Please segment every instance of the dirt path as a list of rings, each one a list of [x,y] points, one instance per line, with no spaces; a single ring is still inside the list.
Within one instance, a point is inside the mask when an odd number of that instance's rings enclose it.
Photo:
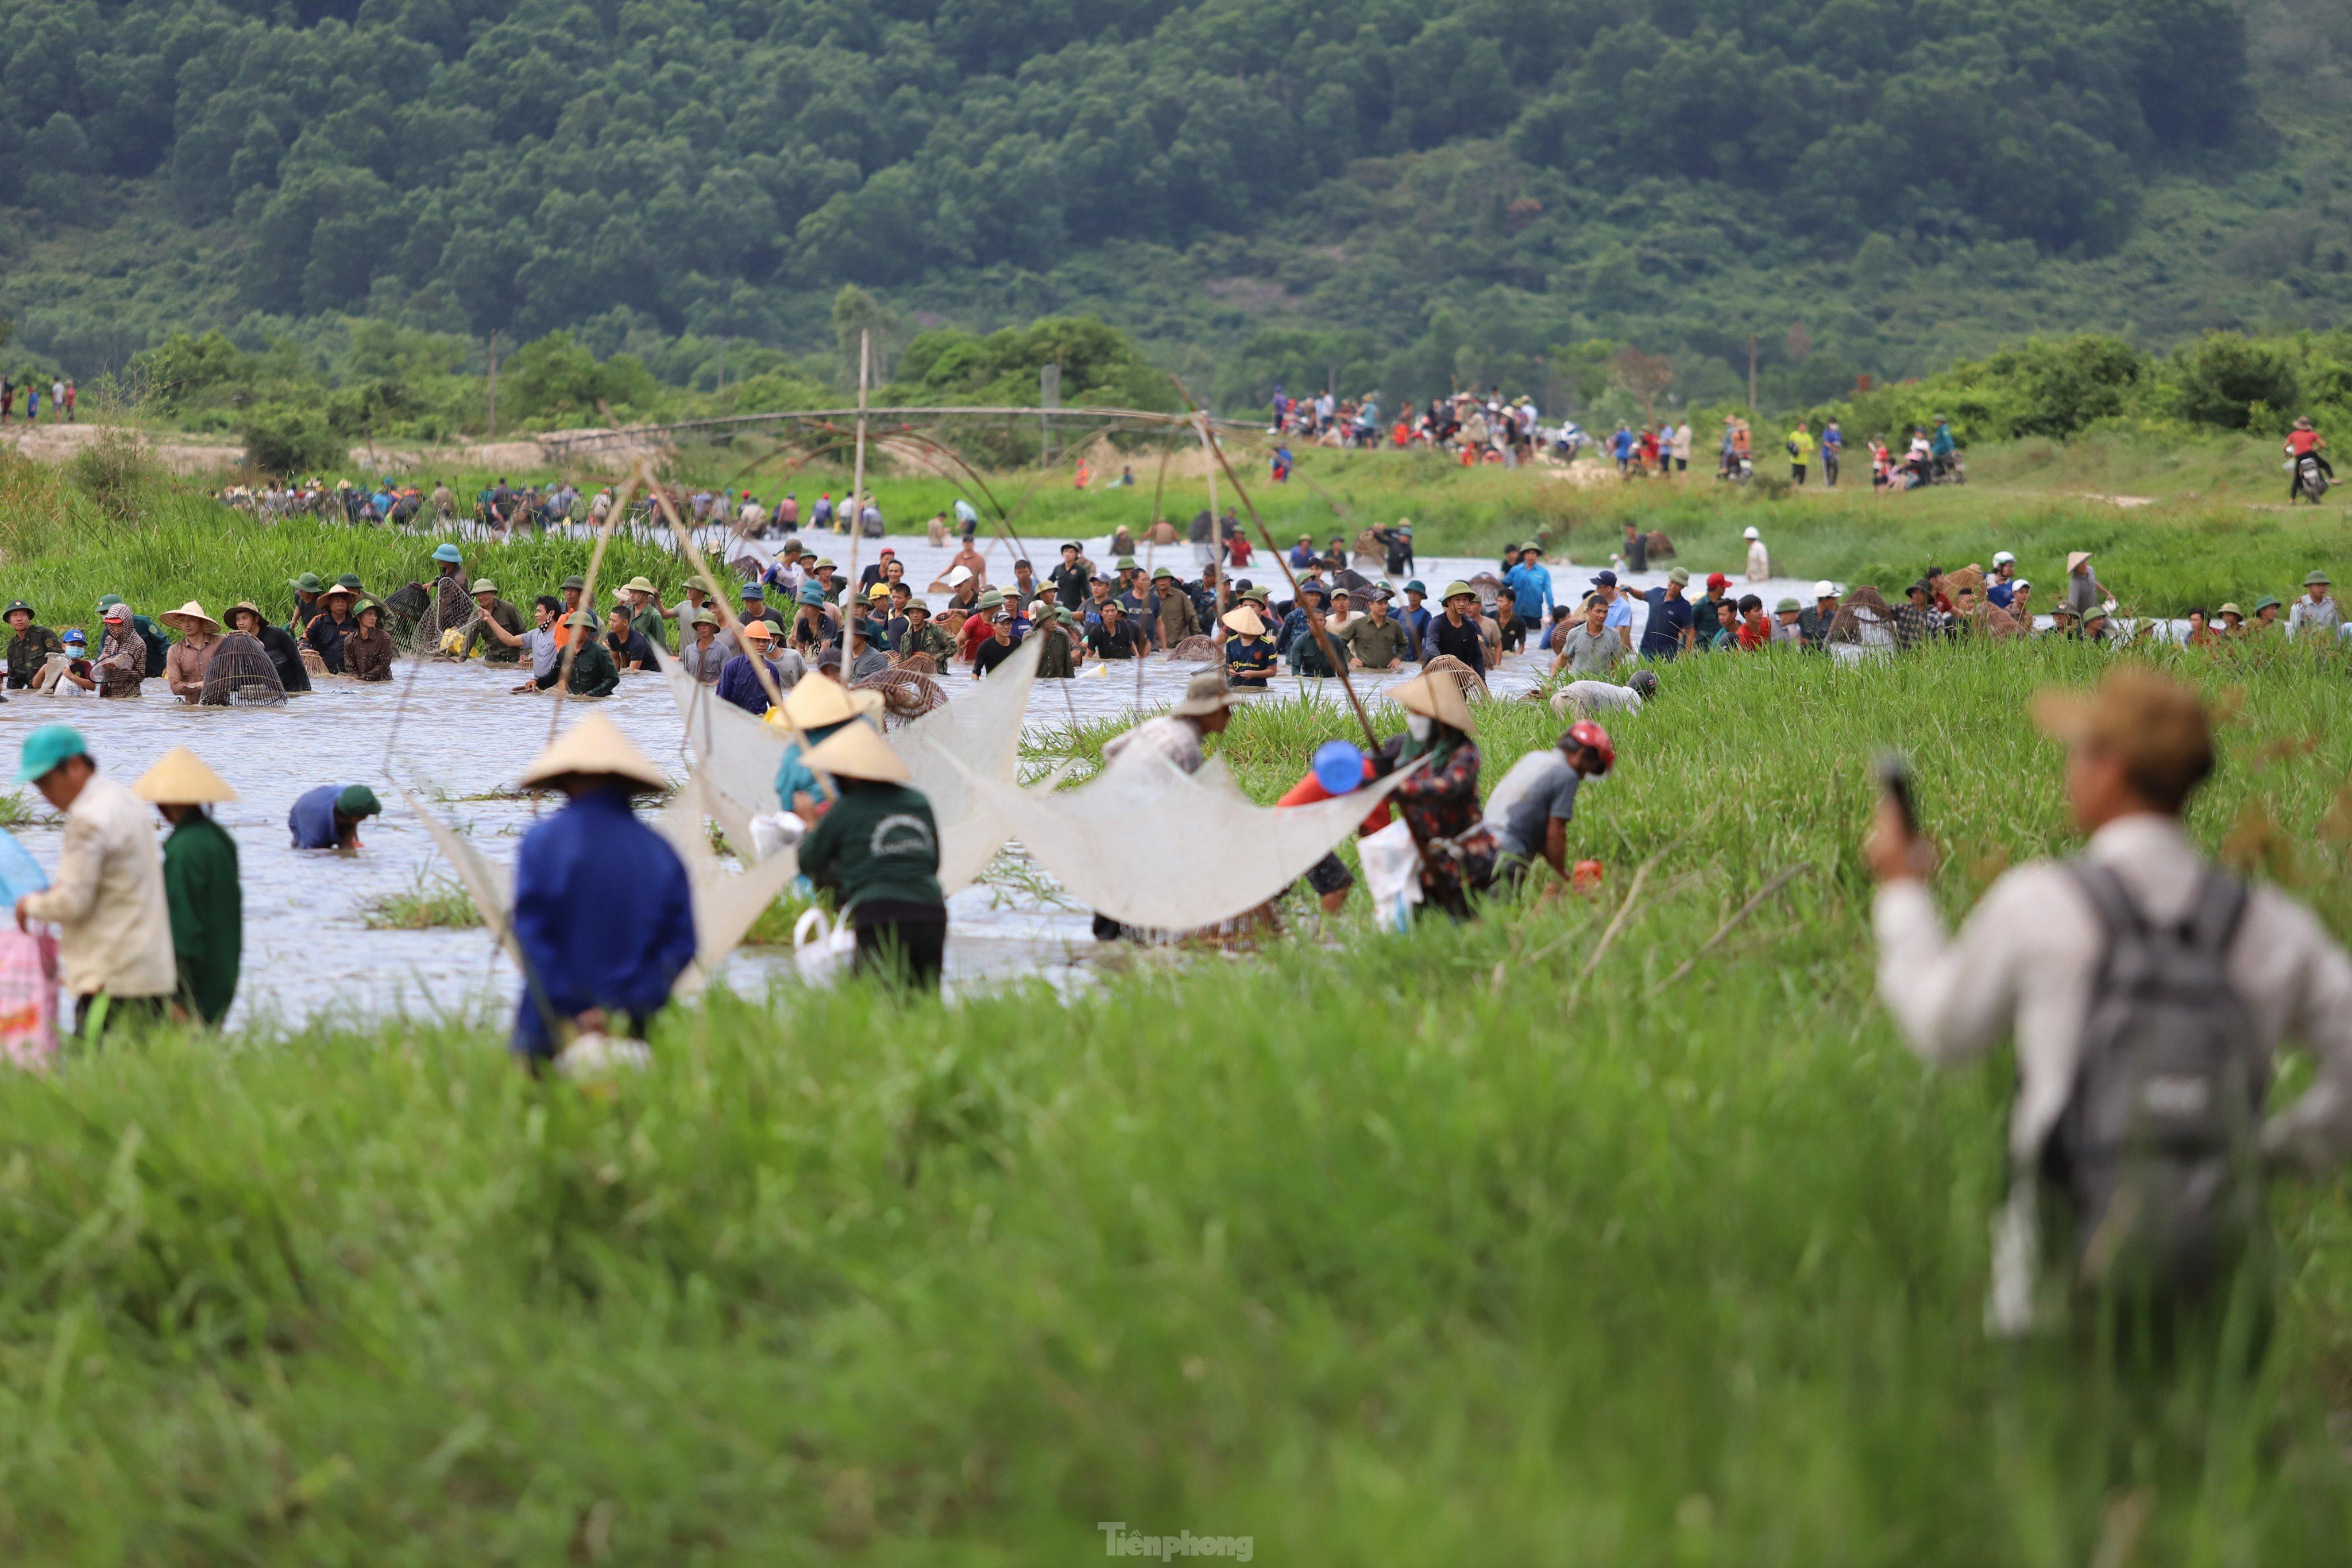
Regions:
[[[431,447],[384,444],[353,447],[346,455],[352,474],[420,474],[435,468],[452,471],[534,473],[561,468],[623,469],[639,455],[659,450],[650,441],[603,443],[590,455],[562,454],[554,445],[566,432],[551,432],[544,443],[538,437],[489,443],[464,442]],[[0,443],[37,462],[64,463],[110,433],[126,434],[144,447],[168,470],[184,475],[236,470],[245,460],[244,446],[233,439],[96,423],[44,422],[36,426],[15,420],[0,429]]]

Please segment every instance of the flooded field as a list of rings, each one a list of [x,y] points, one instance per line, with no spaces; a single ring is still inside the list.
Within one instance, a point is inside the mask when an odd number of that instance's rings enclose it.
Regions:
[[[82,727],[102,768],[127,782],[174,744],[194,749],[241,793],[217,814],[240,845],[246,913],[246,969],[231,1026],[289,1026],[320,1016],[505,1015],[517,990],[513,969],[483,929],[372,930],[364,914],[379,898],[449,883],[448,868],[396,791],[411,790],[467,832],[492,860],[509,861],[539,807],[509,793],[518,774],[548,742],[556,704],[544,694],[512,695],[514,667],[401,661],[392,683],[364,686],[333,679],[277,709],[190,709],[173,700],[155,679],[139,701],[60,701],[21,696],[0,708],[0,747],[12,766],[21,735],[37,724],[64,721]],[[1039,975],[1066,984],[1097,959],[1087,910],[1070,907],[1014,848],[950,902],[950,990]],[[1026,710],[1030,732],[1165,706],[1202,667],[1151,658],[1138,664],[1089,665],[1078,679],[1039,682]],[[682,778],[693,763],[676,710],[660,677],[639,673],[607,700],[562,703],[564,723],[593,709],[605,714],[653,758]],[[386,815],[367,824],[357,853],[290,850],[285,818],[296,796],[316,784],[369,784],[385,800]],[[786,979],[791,961],[781,948],[742,949],[726,965],[721,983],[751,994]],[[883,543],[895,548],[919,589],[939,576],[952,552],[915,537],[861,542],[862,562]],[[1492,683],[1498,696],[1535,685],[1549,655],[1509,657]],[[15,830],[44,866],[54,866],[62,829],[47,819]],[[1493,563],[1429,558],[1415,572],[1433,590]],[[1182,545],[1137,556],[1189,574],[1197,570],[1195,551]],[[1552,574],[1561,595],[1580,591],[1591,570],[1559,564]],[[991,580],[1010,579],[1010,552],[1001,542],[988,549]],[[1031,542],[1041,570],[1058,558],[1057,541]],[[950,672],[942,681],[951,699],[971,688],[969,676]],[[826,534],[824,546],[847,567],[849,540]],[[1284,679],[1270,689],[1276,695],[1330,685]],[[1764,588],[1768,599],[1811,586],[1774,582]],[[1400,677],[1358,678],[1367,696]],[[1279,584],[1279,570],[1239,574],[1263,584]],[[44,820],[47,806],[28,788],[24,797]],[[1108,568],[1103,540],[1087,552]]]

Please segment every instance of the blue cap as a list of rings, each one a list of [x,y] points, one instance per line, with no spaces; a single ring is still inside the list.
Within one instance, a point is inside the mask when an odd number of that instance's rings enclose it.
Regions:
[[[1591,580],[1592,586],[1618,586],[1618,579],[1612,570],[1603,570],[1593,576]]]
[[[432,557],[435,561],[443,563],[458,563],[462,562],[462,553],[454,542],[444,542],[432,552]]]
[[[755,580],[744,585],[741,591],[741,596],[748,599],[754,598],[765,598],[765,589],[762,582]]]
[[[797,596],[797,603],[805,605],[823,607],[827,602],[821,589],[813,584],[801,588]]]
[[[1359,788],[1363,782],[1364,759],[1360,750],[1349,741],[1334,739],[1321,743],[1313,754],[1312,772],[1320,786],[1333,795],[1346,795]]]
[[[20,753],[20,767],[16,782],[20,784],[36,784],[68,758],[89,755],[86,740],[79,731],[68,725],[54,724],[35,729],[25,738]]]

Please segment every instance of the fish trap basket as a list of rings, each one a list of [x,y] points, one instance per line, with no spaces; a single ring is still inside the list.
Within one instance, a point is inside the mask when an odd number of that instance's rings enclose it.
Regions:
[[[256,637],[244,633],[223,634],[208,664],[199,700],[202,705],[233,707],[277,706],[287,702],[287,694],[271,657]]]
[[[405,587],[393,596],[413,607],[415,614],[404,637],[395,637],[405,644],[404,651],[413,656],[441,654],[446,634],[470,632],[481,611],[461,584],[456,578],[441,578],[430,589],[422,589],[413,595]],[[396,626],[406,618],[398,605],[394,605],[393,616]]]
[[[1222,658],[1222,649],[1216,639],[1201,634],[1181,639],[1171,648],[1168,657],[1171,661],[1198,663],[1216,663]]]
[[[1456,681],[1466,700],[1486,700],[1491,696],[1490,689],[1479,672],[1450,655],[1441,655],[1424,663],[1423,669],[1426,675],[1444,674]]]
[[[939,672],[939,666],[932,656],[918,652],[899,656],[894,663],[891,673],[909,673],[935,677]]]
[[[1832,622],[1827,640],[1833,643],[1873,646],[1892,645],[1894,612],[1875,587],[1865,584],[1853,589]]]
[[[946,704],[948,698],[943,687],[929,675],[904,668],[892,668],[855,682],[850,689],[877,691],[883,700],[886,727],[900,727]]]

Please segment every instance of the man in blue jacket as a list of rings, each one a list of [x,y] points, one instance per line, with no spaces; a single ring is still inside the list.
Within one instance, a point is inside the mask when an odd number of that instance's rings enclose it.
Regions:
[[[1528,641],[1540,636],[1544,616],[1553,602],[1553,588],[1549,571],[1538,563],[1542,551],[1537,542],[1531,540],[1519,547],[1518,563],[1505,574],[1504,584],[1512,590],[1516,613]]]
[[[568,731],[521,778],[525,788],[561,791],[569,803],[526,835],[517,856],[512,933],[525,975],[510,1048],[534,1065],[554,1058],[581,1034],[638,1036],[669,999],[676,981],[695,955],[697,937],[688,874],[676,850],[632,811],[631,795],[665,790],[668,781],[601,714],[592,714]],[[615,918],[615,891],[624,893],[625,914]]]

